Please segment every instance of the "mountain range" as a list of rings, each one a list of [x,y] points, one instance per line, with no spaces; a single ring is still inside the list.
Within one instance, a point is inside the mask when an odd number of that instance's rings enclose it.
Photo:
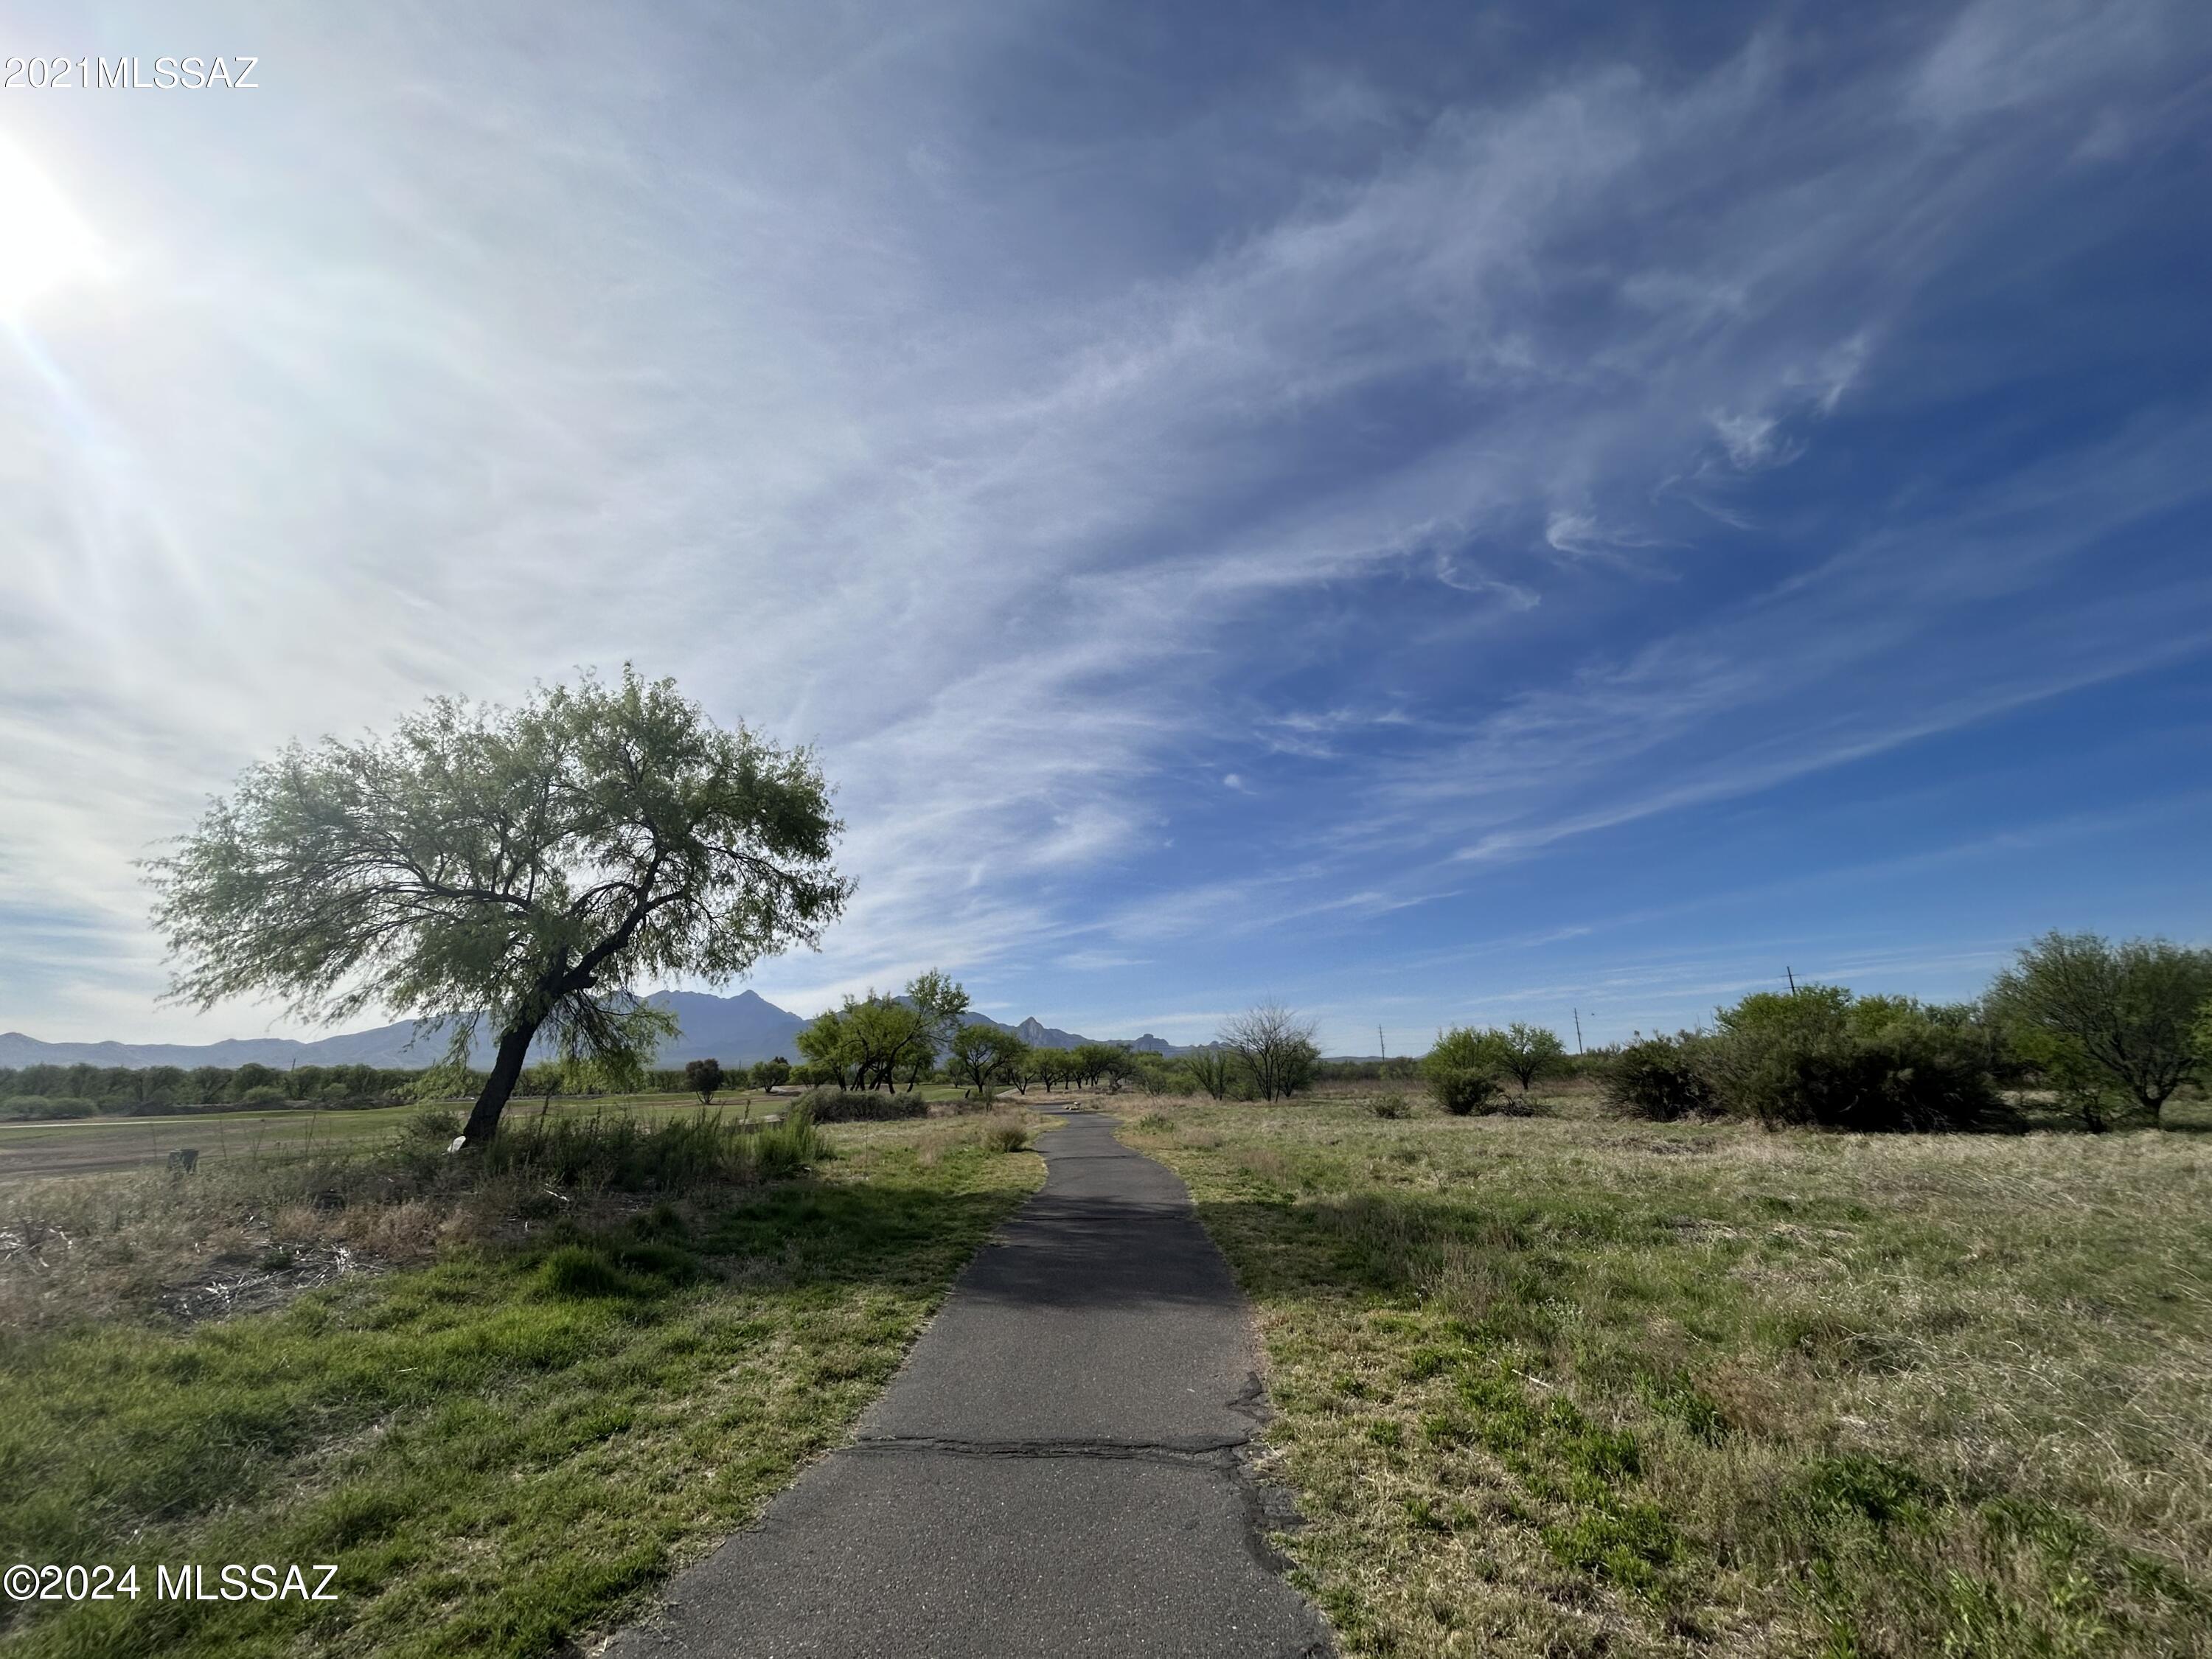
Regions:
[[[250,1062],[270,1066],[357,1064],[391,1068],[422,1068],[443,1058],[442,1024],[410,1021],[309,1041],[273,1037],[232,1039],[205,1044],[43,1042],[16,1031],[0,1032],[0,1068],[47,1064],[143,1067],[161,1066],[234,1067]],[[656,1057],[659,1066],[678,1066],[693,1059],[716,1058],[726,1065],[746,1065],[776,1055],[797,1060],[796,1034],[809,1021],[747,990],[730,997],[683,991],[656,993],[647,1000],[676,1013],[681,1031]],[[1045,1025],[1033,1016],[1013,1026],[976,1014],[971,1021],[1014,1032],[1033,1046],[1072,1049],[1094,1039]],[[1148,1032],[1125,1043],[1133,1049],[1171,1056],[1189,1052]],[[476,1065],[489,1065],[494,1046],[491,1036],[480,1030],[471,1058]]]

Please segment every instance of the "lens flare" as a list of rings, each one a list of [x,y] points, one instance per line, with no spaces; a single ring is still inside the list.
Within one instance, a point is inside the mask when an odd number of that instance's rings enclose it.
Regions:
[[[0,137],[0,316],[17,316],[39,298],[72,281],[93,274],[99,266],[99,247],[94,234],[58,187],[20,150]]]

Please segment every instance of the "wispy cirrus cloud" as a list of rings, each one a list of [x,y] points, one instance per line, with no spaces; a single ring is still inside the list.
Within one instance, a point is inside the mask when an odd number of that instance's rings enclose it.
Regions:
[[[2207,44],[2187,7],[2142,0],[2113,8],[1982,4],[1813,30],[1749,15],[1721,49],[1659,51],[1636,29],[1530,40],[1528,62],[1465,85],[1347,34],[1161,68],[1111,13],[1079,8],[765,12],[739,37],[705,9],[464,26],[439,16],[270,22],[270,61],[301,68],[252,110],[37,108],[17,131],[98,228],[131,231],[115,281],[44,307],[0,372],[1,601],[1,896],[123,938],[141,908],[127,860],[286,736],[381,724],[428,690],[501,696],[586,662],[672,671],[719,714],[817,744],[841,789],[860,898],[823,955],[769,964],[761,988],[806,1006],[945,961],[988,995],[1082,1012],[1232,1002],[1303,936],[1420,944],[1503,881],[1573,883],[1576,847],[1662,816],[1706,811],[2202,649],[2204,577],[2142,550],[2142,527],[2198,511],[2202,410],[2181,386],[2115,406],[2088,274],[2131,268],[2156,205],[2187,198],[2189,88]],[[143,942],[70,979],[44,958],[0,972],[0,1000],[45,1035],[95,1035],[155,981]],[[1097,37],[1088,64],[1046,46],[1078,23]],[[1153,940],[1247,940],[1164,963]],[[33,31],[61,50],[74,24],[58,9]],[[2008,319],[2005,283],[2046,298]]]

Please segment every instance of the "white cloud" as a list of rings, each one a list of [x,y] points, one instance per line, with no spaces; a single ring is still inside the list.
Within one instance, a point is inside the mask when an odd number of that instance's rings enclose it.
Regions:
[[[1307,730],[1249,689],[1283,665],[1271,609],[1416,572],[1432,596],[1415,621],[1459,652],[1606,601],[1548,604],[1556,584],[1661,564],[1673,498],[1748,526],[1718,455],[1753,473],[1814,445],[1848,388],[1881,381],[1887,327],[2009,175],[2003,155],[1959,167],[1959,118],[2067,97],[2076,73],[2008,13],[1972,11],[1923,59],[1825,96],[1799,94],[1779,35],[1685,83],[1599,64],[1517,97],[1413,114],[1390,88],[1304,76],[1278,112],[1301,130],[1389,139],[1204,246],[1065,250],[1062,191],[1016,133],[982,150],[961,135],[977,68],[1018,21],[987,8],[932,20],[776,15],[711,106],[665,97],[665,70],[692,54],[675,20],[563,19],[526,71],[472,31],[427,54],[413,23],[374,21],[348,46],[344,99],[274,94],[240,118],[165,105],[86,118],[48,100],[15,136],[137,241],[113,284],[61,308],[0,363],[0,906],[64,918],[118,943],[93,992],[60,989],[52,959],[0,971],[0,998],[44,1035],[150,1035],[161,1022],[119,1013],[155,985],[129,860],[287,737],[384,724],[429,690],[503,696],[584,662],[672,671],[717,714],[818,744],[842,793],[860,897],[823,956],[769,964],[763,992],[811,1004],[929,965],[1079,960],[1066,945],[1109,917],[1115,939],[1159,938],[1265,896],[1269,916],[1376,914],[1466,846],[1526,847],[1657,799],[1626,763],[1816,677],[1875,659],[1896,623],[1845,574],[1846,617],[1762,653],[1762,617],[1651,638],[1641,653],[1568,647],[1568,682],[1492,688],[1486,712],[1420,706],[1418,684],[1371,696],[1431,748],[1420,782],[1378,767],[1332,829],[1256,830],[1238,883],[1178,867],[1156,896],[1110,903],[1070,884],[1143,856],[1189,778],[1247,791],[1255,742],[1291,757],[1357,757],[1375,734]],[[1341,862],[1353,846],[1407,848],[1414,814],[1433,826],[1425,858],[1377,884]],[[306,16],[270,26],[270,54],[334,74],[331,43]],[[1690,790],[1768,775],[1757,758],[1687,768]],[[2142,59],[2132,45],[2083,51],[2097,86]],[[2167,9],[2120,7],[2126,41],[2155,36]],[[1882,726],[1870,718],[1808,751],[1844,753]],[[1757,141],[1785,116],[1803,143],[1773,157]],[[1369,465],[1315,464],[1364,444]]]

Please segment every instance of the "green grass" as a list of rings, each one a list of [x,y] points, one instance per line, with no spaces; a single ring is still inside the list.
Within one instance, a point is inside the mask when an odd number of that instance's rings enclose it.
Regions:
[[[838,1154],[814,1176],[700,1205],[665,1200],[623,1219],[539,1224],[517,1237],[447,1246],[431,1265],[338,1282],[275,1310],[179,1329],[125,1316],[78,1320],[0,1338],[0,1561],[137,1563],[146,1587],[156,1563],[337,1562],[336,1603],[207,1604],[127,1601],[35,1613],[10,1607],[0,1645],[9,1656],[544,1655],[564,1651],[639,1607],[669,1572],[750,1520],[807,1460],[836,1443],[886,1381],[959,1267],[1042,1177],[1038,1159],[994,1155],[972,1122],[902,1122],[826,1131]]]
[[[1532,1118],[1379,1120],[1358,1099],[1267,1106],[1134,1103],[1123,1135],[1177,1168],[1258,1309],[1274,1407],[1270,1461],[1298,1494],[1307,1525],[1282,1541],[1352,1655],[1761,1654],[2010,1656],[2212,1654],[2212,1140],[2194,1133],[1865,1139],[1609,1121],[1575,1092]]]

